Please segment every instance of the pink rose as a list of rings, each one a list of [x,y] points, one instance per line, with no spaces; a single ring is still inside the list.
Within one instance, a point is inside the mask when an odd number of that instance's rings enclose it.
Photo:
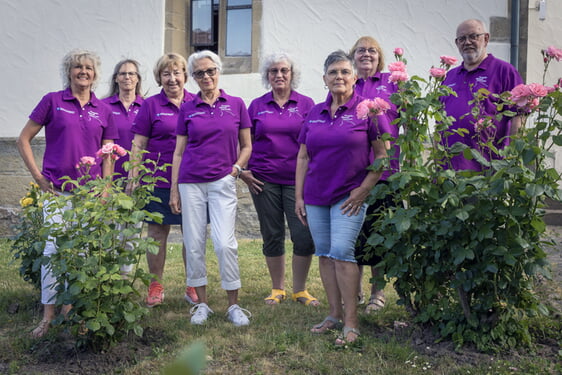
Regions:
[[[83,166],[87,166],[90,167],[94,165],[96,165],[95,158],[88,156],[84,156],[80,158],[79,162],[76,166],[77,169]]]
[[[373,117],[377,115],[383,114],[390,109],[390,104],[386,101],[379,97],[377,97],[372,100],[366,99],[359,103],[356,110],[357,117],[361,119],[365,119],[368,117]]]
[[[364,100],[357,105],[356,114],[359,119],[366,119],[368,115],[369,111],[369,106],[368,104],[369,100],[367,99],[365,100]]]
[[[556,59],[557,61],[561,61],[562,59],[562,49],[559,49],[553,46],[549,46],[545,51],[545,53],[548,57]]]
[[[406,66],[403,61],[398,61],[396,62],[391,63],[388,65],[388,69],[392,72],[398,71],[406,73]]]
[[[528,85],[527,86],[530,92],[530,95],[532,95],[536,97],[543,97],[547,95],[548,93],[548,89],[544,86],[540,84],[536,83],[532,83]]]
[[[432,77],[437,78],[443,78],[445,77],[447,72],[446,69],[432,67],[429,72]]]
[[[116,144],[112,143],[107,143],[102,146],[102,148],[97,151],[95,155],[99,158],[104,158],[108,157],[112,159],[112,160],[116,160],[123,156],[125,156],[127,152],[124,148]]]
[[[402,48],[398,47],[396,48],[395,48],[393,52],[394,52],[394,55],[398,56],[402,56],[404,52]]]
[[[409,78],[408,74],[404,71],[400,71],[398,70],[396,71],[392,71],[390,76],[389,77],[388,81],[394,83],[396,83],[402,81],[407,81]]]
[[[127,152],[124,148],[117,144],[114,144],[113,147],[113,152],[119,156],[122,157],[126,155],[127,153]]]
[[[528,101],[531,94],[531,90],[524,84],[520,84],[516,86],[511,90],[511,95],[510,100],[512,100],[517,106],[522,107],[526,105]]]
[[[449,66],[455,65],[457,62],[458,61],[457,58],[450,56],[442,55],[444,56],[440,56],[441,63],[446,65]]]

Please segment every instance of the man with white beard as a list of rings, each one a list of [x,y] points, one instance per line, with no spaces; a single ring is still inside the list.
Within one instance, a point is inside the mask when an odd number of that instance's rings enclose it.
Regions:
[[[493,153],[481,146],[490,139],[496,148],[500,149],[509,143],[509,136],[516,134],[521,124],[520,116],[513,117],[503,116],[499,120],[495,118],[498,113],[496,105],[498,99],[491,96],[512,90],[516,85],[523,83],[520,75],[512,65],[495,57],[486,51],[490,36],[483,21],[470,19],[461,23],[457,28],[455,42],[463,60],[462,64],[448,72],[443,84],[449,87],[456,92],[457,96],[452,95],[441,98],[446,113],[456,119],[447,133],[463,128],[467,130],[467,134],[443,134],[443,143],[449,147],[458,142],[465,144],[471,148],[479,150],[486,159],[498,157]],[[457,170],[482,170],[482,165],[474,159],[468,161],[462,153],[453,157],[450,164],[445,167]],[[491,94],[478,103],[471,103],[479,89],[487,89]],[[473,109],[477,105],[477,115],[473,115]],[[510,111],[515,108],[505,108]]]

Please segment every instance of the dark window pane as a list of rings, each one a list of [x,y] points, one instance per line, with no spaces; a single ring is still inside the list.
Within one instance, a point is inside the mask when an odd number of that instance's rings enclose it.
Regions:
[[[201,45],[206,46],[213,45],[213,4],[213,0],[192,0],[192,41],[192,45],[196,46]]]
[[[236,9],[227,11],[226,47],[226,56],[251,56],[251,44],[252,22],[252,9]]]

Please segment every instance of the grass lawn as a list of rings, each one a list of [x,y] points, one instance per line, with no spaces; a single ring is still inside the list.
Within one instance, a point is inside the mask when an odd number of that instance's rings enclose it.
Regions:
[[[251,326],[236,328],[225,317],[227,306],[226,293],[221,289],[216,260],[212,247],[208,247],[209,305],[215,313],[204,326],[191,326],[188,304],[183,299],[185,283],[180,244],[169,245],[164,282],[166,297],[164,305],[153,309],[144,323],[145,336],[142,340],[132,336],[114,350],[100,354],[78,353],[59,330],[54,329],[42,340],[30,340],[29,333],[41,319],[40,294],[18,276],[17,264],[11,263],[8,240],[0,240],[0,374],[63,374],[67,373],[132,374],[157,374],[179,354],[180,350],[195,342],[203,342],[207,352],[207,374],[476,374],[562,374],[562,357],[557,353],[562,343],[560,317],[544,318],[531,323],[537,333],[537,345],[533,350],[525,349],[518,352],[495,355],[478,353],[468,348],[456,353],[451,343],[435,343],[430,334],[409,323],[409,317],[401,306],[396,305],[397,296],[391,286],[386,287],[387,305],[383,310],[373,315],[360,314],[361,341],[345,349],[335,347],[333,343],[337,333],[322,335],[311,334],[308,329],[327,315],[327,304],[319,276],[317,258],[313,262],[307,289],[322,302],[320,307],[306,307],[288,299],[278,306],[265,306],[263,298],[269,293],[271,286],[261,249],[261,240],[239,240],[239,259],[242,278],[240,305],[252,312]],[[288,294],[292,293],[290,259],[288,255],[286,282]],[[368,282],[365,276],[363,288],[368,296]],[[145,286],[140,286],[142,297],[146,294]]]

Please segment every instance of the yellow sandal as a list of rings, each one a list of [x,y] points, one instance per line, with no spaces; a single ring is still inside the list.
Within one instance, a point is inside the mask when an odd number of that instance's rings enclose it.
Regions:
[[[307,306],[317,306],[320,304],[317,298],[314,297],[309,294],[307,290],[305,290],[300,292],[292,294],[292,299],[293,301],[301,303]]]
[[[264,299],[266,303],[267,304],[272,305],[276,305],[282,303],[280,302],[286,299],[286,294],[285,290],[277,289],[272,289],[271,294],[267,297]]]

